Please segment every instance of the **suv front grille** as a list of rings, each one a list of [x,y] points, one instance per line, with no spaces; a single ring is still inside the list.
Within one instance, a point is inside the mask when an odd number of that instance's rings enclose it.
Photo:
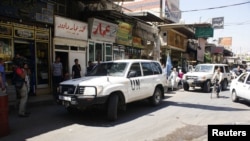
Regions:
[[[193,79],[194,80],[198,79],[198,77],[196,76],[187,76],[187,80]]]
[[[75,91],[75,89],[76,87],[72,85],[61,85],[61,90],[62,94],[66,94],[73,95]]]

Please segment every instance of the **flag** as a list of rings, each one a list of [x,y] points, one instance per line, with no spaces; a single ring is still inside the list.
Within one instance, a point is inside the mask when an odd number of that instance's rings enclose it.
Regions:
[[[169,53],[168,53],[166,61],[166,65],[165,69],[167,69],[165,71],[167,75],[167,77],[170,75],[172,66],[171,57],[170,59]]]

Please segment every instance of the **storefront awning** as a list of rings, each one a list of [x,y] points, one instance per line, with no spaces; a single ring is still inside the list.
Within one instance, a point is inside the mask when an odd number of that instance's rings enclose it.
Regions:
[[[158,22],[173,23],[165,19],[159,17],[149,12],[143,11],[144,12],[139,12],[125,13],[129,16],[134,17],[142,20],[148,22]]]
[[[187,24],[176,23],[172,24],[167,24],[159,25],[157,26],[161,29],[160,30],[164,31],[165,30],[172,29],[177,31],[185,35],[186,36],[188,37],[186,38],[192,39],[196,39],[195,34],[195,27],[210,27],[211,25],[210,23],[206,23],[194,24]]]
[[[233,52],[224,48],[223,53],[224,56],[233,56]]]

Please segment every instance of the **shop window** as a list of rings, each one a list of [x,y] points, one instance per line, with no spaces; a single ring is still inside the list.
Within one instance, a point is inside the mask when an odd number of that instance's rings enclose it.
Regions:
[[[78,49],[79,48],[75,46],[71,46],[70,49],[70,50],[77,51]]]
[[[103,53],[103,48],[101,43],[96,43],[95,46],[95,61],[99,62],[97,61],[103,61],[103,55],[104,51]]]
[[[55,49],[65,50],[69,50],[69,46],[61,45],[55,45]]]
[[[111,61],[112,59],[112,45],[110,44],[106,44],[105,49],[106,49],[105,60],[107,61]]]
[[[48,45],[50,44],[42,42],[37,42],[36,45],[36,56],[37,60],[36,61],[37,77],[37,87],[47,87],[49,83],[49,73],[48,75],[49,69],[49,54]]]
[[[12,44],[12,39],[2,38],[0,40],[0,59],[1,57],[4,61],[4,65],[6,74],[6,82],[9,84],[11,84],[12,72],[12,52],[11,48]]]
[[[94,53],[94,43],[89,43],[89,59],[90,61],[94,61],[95,60]]]

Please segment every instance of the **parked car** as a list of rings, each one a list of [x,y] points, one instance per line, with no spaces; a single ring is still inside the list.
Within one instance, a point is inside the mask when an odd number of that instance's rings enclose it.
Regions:
[[[212,86],[212,82],[211,81],[215,71],[218,67],[220,67],[223,74],[222,88],[223,90],[227,89],[228,83],[232,82],[231,81],[231,74],[229,70],[229,66],[225,64],[198,64],[193,72],[187,72],[183,77],[183,87],[185,91],[189,91],[189,87],[200,87],[202,88],[204,92],[210,92],[211,86]]]
[[[231,97],[233,102],[237,102],[239,99],[240,98],[248,100],[250,100],[250,72],[247,72],[243,73],[238,77],[236,79],[232,80],[230,87]]]
[[[166,74],[162,70],[160,63],[157,61],[151,60],[133,59],[129,60],[119,60],[113,61],[103,62],[99,64],[86,76],[81,78],[65,81],[60,83],[59,98],[60,102],[64,105],[69,112],[76,109],[83,109],[90,106],[99,105],[106,108],[107,112],[107,116],[109,120],[117,120],[117,111],[120,109],[126,109],[126,104],[129,103],[145,99],[148,99],[151,104],[155,106],[160,104],[161,101],[164,96],[165,89],[167,88]]]

